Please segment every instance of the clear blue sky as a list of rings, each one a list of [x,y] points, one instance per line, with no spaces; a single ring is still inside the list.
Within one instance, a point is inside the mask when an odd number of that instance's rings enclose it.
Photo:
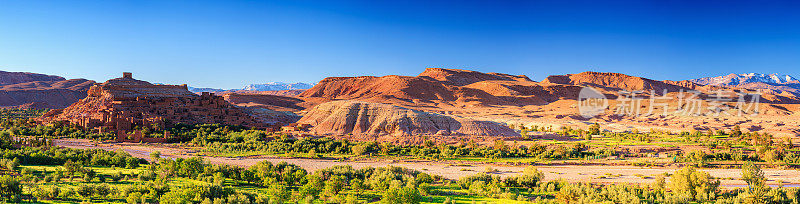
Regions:
[[[714,1],[699,3],[692,1],[585,1],[373,1],[193,1],[0,1],[0,70],[35,72],[101,81],[120,76],[123,71],[134,71],[134,77],[150,81],[201,87],[239,88],[246,84],[274,81],[293,82],[315,82],[327,76],[384,75],[416,75],[427,67],[456,68],[527,75],[538,81],[549,75],[593,71],[618,72],[657,79],[674,80],[748,72],[800,74],[800,4],[777,1],[760,2]]]

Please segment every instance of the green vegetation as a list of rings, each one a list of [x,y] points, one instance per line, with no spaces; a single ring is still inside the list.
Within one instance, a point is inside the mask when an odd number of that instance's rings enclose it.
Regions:
[[[84,155],[88,157],[72,156],[77,162],[60,157],[49,158],[50,164],[14,165],[17,154],[4,154],[16,157],[1,168],[8,173],[0,178],[0,197],[7,202],[80,203],[88,202],[129,203],[362,203],[370,202],[393,203],[465,203],[480,202],[503,203],[529,202],[544,203],[786,203],[797,203],[800,195],[797,188],[770,188],[764,184],[764,174],[756,164],[748,163],[742,167],[743,176],[749,185],[747,189],[719,190],[719,181],[705,173],[688,166],[669,176],[669,183],[665,184],[665,175],[661,175],[653,185],[568,183],[562,180],[544,182],[544,173],[531,166],[525,168],[521,175],[502,178],[496,175],[481,173],[454,181],[413,170],[399,167],[389,167],[354,169],[350,166],[336,166],[311,173],[292,164],[261,162],[248,168],[209,164],[199,158],[177,159],[164,159],[157,153],[150,154],[154,162],[143,163],[139,166],[114,167],[114,158],[132,158],[125,154],[100,150]],[[82,155],[86,151],[52,147],[29,147],[21,149],[6,149],[7,152],[44,152],[53,150],[65,152],[69,155]],[[111,158],[105,161],[92,158]]]
[[[547,148],[543,145],[521,146],[514,148],[501,144],[490,147],[474,144],[452,145],[436,145],[431,142],[420,146],[400,146],[389,143],[367,142],[352,142],[345,140],[335,140],[327,138],[312,139],[308,138],[297,139],[284,136],[277,138],[264,138],[252,135],[264,134],[249,129],[244,135],[253,140],[245,140],[241,142],[218,142],[194,143],[195,145],[205,147],[205,151],[211,153],[246,152],[259,152],[272,154],[295,153],[308,153],[312,156],[320,156],[314,154],[327,154],[350,155],[358,156],[363,155],[410,156],[419,158],[436,159],[445,159],[465,157],[496,158],[524,158],[559,159],[580,158],[593,155],[589,152],[585,152],[585,147],[578,145],[570,147],[563,146],[559,148]],[[243,133],[233,133],[232,136],[238,136]]]
[[[527,127],[520,125],[511,126],[519,128],[527,134],[536,131],[544,131],[570,139],[560,141],[539,139],[529,135],[526,140],[509,142],[498,140],[492,145],[480,145],[471,141],[448,145],[435,143],[428,139],[424,144],[403,146],[376,142],[357,142],[324,138],[294,138],[283,133],[249,129],[239,126],[230,126],[215,124],[185,125],[177,124],[165,129],[158,127],[135,127],[145,134],[159,136],[165,131],[169,131],[176,141],[202,148],[202,154],[214,156],[234,156],[269,155],[316,158],[325,157],[335,158],[350,157],[407,157],[437,160],[465,160],[470,161],[522,163],[579,160],[592,160],[612,158],[625,158],[633,165],[662,165],[672,163],[685,163],[700,167],[707,167],[731,165],[737,166],[746,161],[751,161],[789,167],[800,164],[800,148],[795,148],[791,140],[779,140],[768,134],[756,132],[743,133],[737,126],[729,130],[683,132],[675,133],[652,130],[648,132],[607,132],[602,130],[598,123],[589,126],[588,130],[563,127],[558,130],[548,127]],[[109,140],[115,138],[109,133],[99,134],[86,131],[76,126],[65,123],[56,123],[45,125],[40,125],[28,119],[5,119],[0,124],[9,134],[19,137],[54,138],[85,138],[97,140]],[[668,160],[640,162],[634,159],[656,157],[652,153],[620,150],[620,146],[629,146],[661,148],[671,148],[696,145],[698,150],[678,151],[673,150],[661,153]]]
[[[24,119],[35,118],[40,116],[50,110],[46,109],[36,109],[14,108],[0,108],[0,118],[7,119]]]
[[[46,140],[2,140],[2,169],[4,173],[0,178],[0,199],[7,202],[83,203],[88,202],[129,203],[287,203],[291,202],[310,203],[362,203],[370,201],[380,201],[386,203],[411,203],[430,202],[448,195],[457,195],[457,191],[451,191],[450,182],[439,177],[400,167],[390,167],[355,169],[349,166],[337,166],[310,173],[299,167],[291,164],[262,162],[248,168],[209,164],[199,158],[177,159],[164,159],[157,153],[151,154],[152,163],[133,157],[123,152],[113,152],[102,150],[83,150],[54,147]],[[494,202],[498,198],[482,198]]]
[[[63,121],[46,125],[42,125],[31,119],[12,119],[4,118],[4,120],[0,121],[0,126],[5,131],[17,137],[26,137],[47,138],[51,139],[58,138],[83,138],[99,140],[107,140],[114,139],[113,135],[109,133],[100,134],[85,130],[78,126]]]
[[[587,151],[596,158],[615,156],[629,158],[646,158],[654,156],[647,153],[619,152],[612,148],[623,146],[668,147],[696,146],[698,150],[668,152],[667,158],[672,158],[670,163],[685,163],[700,167],[729,166],[736,166],[744,162],[750,161],[777,166],[795,167],[800,164],[800,148],[795,147],[789,138],[778,139],[767,133],[751,132],[742,132],[738,125],[729,130],[683,132],[677,133],[653,130],[642,132],[635,130],[628,132],[607,132],[601,131],[600,125],[596,123],[589,126],[589,130],[576,129],[566,126],[557,131],[550,127],[540,127],[536,126],[528,127],[521,125],[511,125],[528,132],[539,131],[560,135],[566,138],[571,138],[575,140],[567,142],[557,141],[552,141],[548,144],[560,144],[565,145],[579,143],[585,144]],[[640,165],[638,162],[633,165]]]
[[[392,203],[708,203],[799,203],[800,193],[797,188],[769,187],[761,167],[765,165],[792,167],[800,162],[799,152],[791,142],[778,140],[769,135],[756,132],[743,133],[736,127],[731,130],[685,132],[677,134],[657,131],[617,133],[603,132],[598,124],[592,124],[587,131],[565,127],[555,131],[548,128],[519,126],[528,133],[543,131],[559,134],[569,140],[546,140],[530,137],[520,141],[495,141],[487,145],[468,142],[453,145],[437,144],[429,140],[420,145],[397,145],[375,142],[356,142],[326,138],[295,138],[282,133],[213,124],[197,125],[176,125],[165,130],[158,127],[135,127],[147,134],[157,135],[169,130],[183,146],[201,149],[203,154],[240,156],[249,154],[300,155],[311,157],[405,157],[438,160],[462,160],[515,162],[586,161],[618,157],[649,165],[652,155],[630,151],[619,151],[618,147],[626,145],[665,147],[695,146],[697,150],[672,152],[660,162],[686,164],[683,168],[671,175],[655,175],[652,185],[570,183],[562,180],[545,181],[544,173],[529,165],[520,175],[501,178],[494,169],[457,180],[450,180],[418,171],[399,167],[387,167],[355,169],[351,166],[336,166],[311,172],[291,164],[262,162],[247,168],[210,164],[198,157],[183,159],[162,158],[158,152],[153,152],[148,161],[122,152],[71,149],[52,146],[52,139],[65,137],[104,140],[111,138],[111,134],[92,134],[78,127],[64,123],[40,125],[28,119],[8,119],[0,123],[0,199],[5,202],[80,203],[365,203],[369,202]],[[747,187],[728,190],[719,188],[720,181],[697,168],[740,164]],[[600,177],[617,177],[622,176],[609,174]]]

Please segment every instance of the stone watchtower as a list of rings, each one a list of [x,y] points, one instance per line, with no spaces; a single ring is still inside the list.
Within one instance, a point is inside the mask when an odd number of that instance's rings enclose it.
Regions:
[[[123,78],[133,79],[132,78],[132,73],[130,72],[123,72]]]

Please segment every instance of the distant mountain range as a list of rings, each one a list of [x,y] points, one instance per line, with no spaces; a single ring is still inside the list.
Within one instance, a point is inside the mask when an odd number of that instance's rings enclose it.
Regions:
[[[225,89],[207,88],[203,88],[189,87],[190,92],[214,92],[218,93],[223,92],[249,91],[273,91],[296,90],[302,90],[309,89],[315,85],[314,83],[295,83],[273,82],[270,82],[262,84],[252,84],[248,85],[241,89],[231,89],[227,90]]]
[[[243,90],[252,91],[271,91],[290,90],[294,90],[309,89],[314,86],[314,84],[304,83],[294,83],[272,82],[267,82],[269,83],[261,84],[251,84],[244,87]]]
[[[693,82],[702,85],[729,86],[735,86],[748,84],[753,83],[781,84],[798,83],[798,79],[788,75],[782,74],[768,74],[750,73],[745,74],[731,74],[723,76],[713,77],[708,77],[691,80]]]
[[[758,90],[762,93],[787,98],[800,98],[800,82],[797,78],[784,74],[770,74],[749,73],[745,74],[731,74],[723,76],[702,78],[691,80],[693,82],[698,84],[733,88]]]
[[[229,91],[224,89],[208,88],[204,88],[188,87],[188,90],[195,93],[206,92],[220,92]]]

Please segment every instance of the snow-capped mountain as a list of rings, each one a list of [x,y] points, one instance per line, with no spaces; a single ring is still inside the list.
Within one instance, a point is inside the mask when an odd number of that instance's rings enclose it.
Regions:
[[[188,87],[188,90],[195,93],[206,92],[219,92],[228,91],[223,89],[209,88],[202,88],[192,87]]]
[[[248,85],[241,89],[224,89],[212,88],[188,87],[189,91],[196,93],[204,92],[223,93],[231,92],[248,91],[274,91],[297,90],[301,90],[308,89],[314,86],[314,84],[306,83],[294,83],[272,82],[262,84],[252,84]],[[155,84],[160,84],[159,82]]]
[[[251,84],[246,86],[241,90],[256,91],[271,91],[288,90],[292,90],[309,89],[314,86],[314,84],[304,83],[294,83],[272,82],[267,82],[269,83],[261,84]]]
[[[753,83],[780,84],[794,83],[798,83],[798,79],[788,75],[782,74],[768,74],[750,73],[745,74],[730,74],[725,76],[711,77],[702,78],[691,80],[692,82],[703,85],[728,86],[735,86],[748,84]]]
[[[797,79],[791,76],[783,74],[767,74],[750,73],[746,74],[732,74],[716,77],[709,77],[689,80],[700,85],[708,85],[733,88],[738,89],[743,89],[758,90],[764,93],[769,93],[777,97],[800,98],[800,81]]]

